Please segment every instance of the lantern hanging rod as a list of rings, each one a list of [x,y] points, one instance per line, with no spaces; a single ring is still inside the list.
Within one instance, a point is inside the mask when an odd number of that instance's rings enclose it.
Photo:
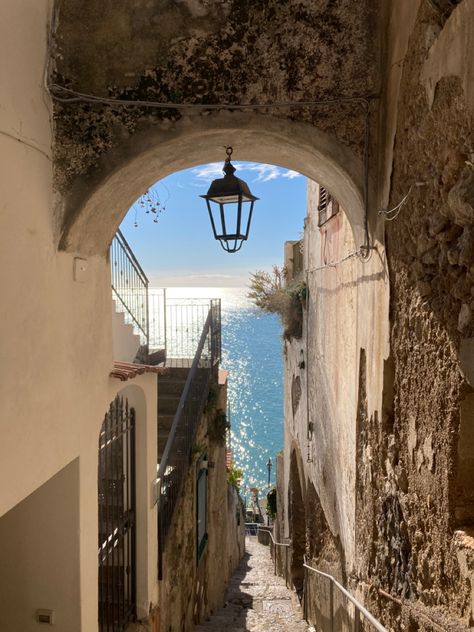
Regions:
[[[370,253],[375,247],[371,245],[368,221],[369,207],[369,155],[370,133],[369,122],[371,101],[378,99],[377,95],[357,96],[338,96],[325,99],[320,99],[305,101],[289,101],[261,103],[228,104],[224,103],[212,104],[163,102],[157,101],[119,99],[99,96],[81,92],[53,83],[46,83],[47,89],[52,99],[63,104],[82,102],[104,105],[126,107],[142,107],[164,109],[189,110],[230,110],[234,111],[252,109],[317,107],[321,106],[348,103],[352,103],[362,106],[365,116],[364,151],[364,242],[360,247],[359,256],[362,261],[368,260]]]

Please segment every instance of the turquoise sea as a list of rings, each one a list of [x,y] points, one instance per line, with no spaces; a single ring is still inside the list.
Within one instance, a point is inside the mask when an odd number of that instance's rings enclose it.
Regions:
[[[229,370],[228,394],[232,432],[232,450],[235,464],[245,472],[241,490],[243,496],[250,497],[250,488],[257,487],[262,491],[267,489],[268,473],[267,465],[268,459],[272,459],[271,482],[275,480],[275,456],[283,447],[283,389],[282,330],[279,318],[275,315],[263,313],[246,299],[247,288],[194,288],[168,288],[168,296],[175,298],[222,298],[222,368]]]

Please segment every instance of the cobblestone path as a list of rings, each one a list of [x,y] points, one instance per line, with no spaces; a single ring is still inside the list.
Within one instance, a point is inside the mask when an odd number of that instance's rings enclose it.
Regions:
[[[195,632],[308,632],[312,629],[303,619],[296,595],[286,587],[284,579],[274,575],[269,548],[258,543],[255,537],[246,537],[246,553],[240,565],[229,582],[227,590],[225,606],[215,613],[210,620],[195,627]]]

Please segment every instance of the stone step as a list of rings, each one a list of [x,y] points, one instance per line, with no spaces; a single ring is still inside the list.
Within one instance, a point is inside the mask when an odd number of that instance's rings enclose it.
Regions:
[[[186,381],[188,373],[189,373],[190,367],[179,368],[175,367],[171,367],[167,365],[168,371],[165,375],[161,376],[160,381],[163,383],[174,380],[181,381]]]
[[[165,393],[164,394],[162,390],[159,394],[158,403],[158,416],[163,415],[174,414],[177,410],[180,399],[181,393],[177,394],[171,394]]]
[[[273,563],[269,554],[269,548],[258,543],[255,538],[246,538],[246,555],[229,582],[226,595],[226,605],[215,613],[207,622],[203,622],[194,628],[194,632],[250,632],[315,632],[303,619],[301,608],[298,604],[296,594],[288,589],[283,578],[274,576],[273,571]]]
[[[194,632],[204,632],[207,630],[218,630],[221,632],[248,632],[248,628],[245,624],[241,626],[225,625],[219,624],[219,626],[212,625],[211,620],[207,623],[198,625],[194,628]]]
[[[241,626],[245,626],[245,615],[236,618],[232,616],[228,616],[220,615],[222,616],[213,615],[209,621],[205,622],[206,628],[216,628],[220,627],[225,630],[230,625],[237,627]]]
[[[159,398],[163,395],[175,395],[180,396],[183,390],[186,380],[187,379],[167,379],[166,380],[167,376],[161,377],[160,375],[159,382]]]
[[[167,433],[170,431],[173,421],[174,417],[174,413],[170,414],[158,414],[158,434]]]

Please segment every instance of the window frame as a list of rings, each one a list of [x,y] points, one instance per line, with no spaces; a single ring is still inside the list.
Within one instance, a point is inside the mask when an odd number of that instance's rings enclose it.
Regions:
[[[327,223],[331,219],[339,212],[339,204],[332,196],[326,188],[320,185],[319,190],[318,205],[317,209],[318,215],[318,227],[320,227]]]

